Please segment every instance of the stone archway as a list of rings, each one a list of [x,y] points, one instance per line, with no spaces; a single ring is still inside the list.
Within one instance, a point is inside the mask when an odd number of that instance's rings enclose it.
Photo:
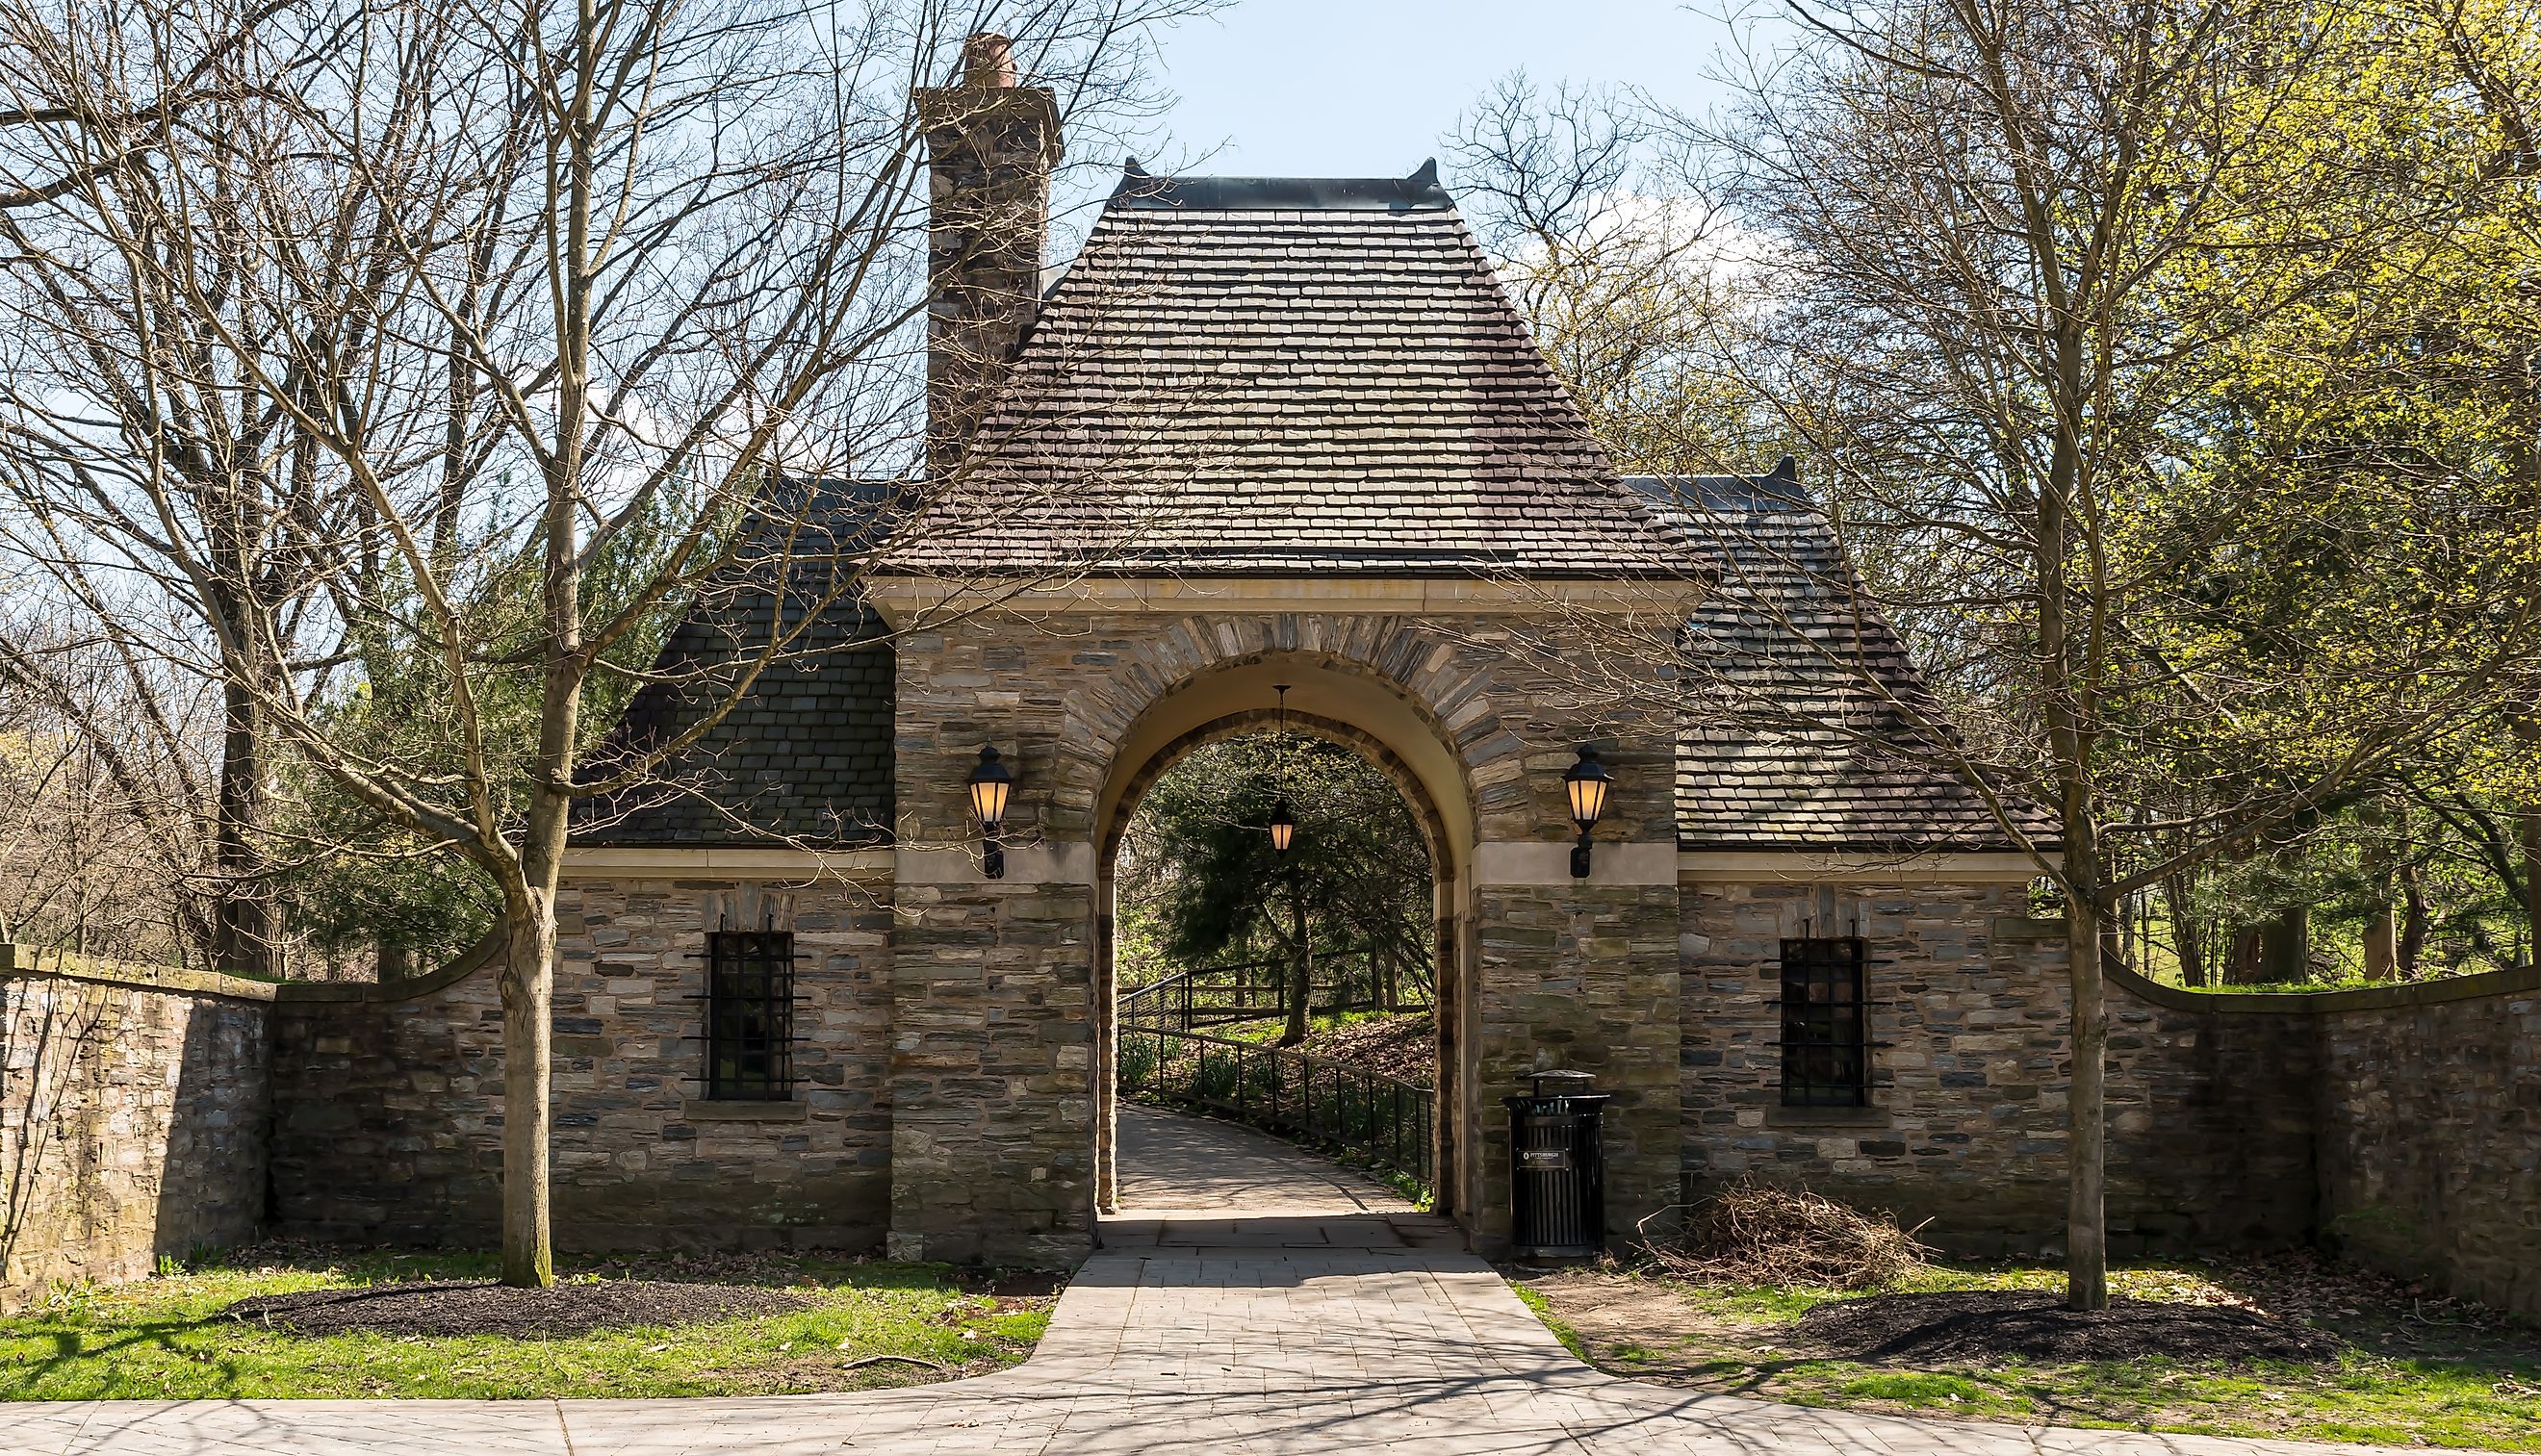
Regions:
[[[1354,664],[1302,654],[1275,652],[1211,669],[1168,691],[1125,735],[1098,802],[1095,962],[1096,1064],[1094,1083],[1097,1201],[1106,1212],[1114,1205],[1118,1181],[1114,935],[1117,854],[1140,801],[1157,778],[1188,755],[1209,744],[1265,731],[1277,719],[1270,685],[1273,680],[1291,685],[1287,728],[1355,751],[1389,778],[1414,812],[1429,856],[1434,888],[1433,979],[1437,1103],[1435,1158],[1436,1210],[1471,1230],[1465,1214],[1476,1178],[1470,1056],[1473,811],[1463,772],[1424,715],[1399,689]],[[1448,767],[1443,794],[1434,775]],[[1424,757],[1431,771],[1424,774],[1415,761]]]
[[[1506,1241],[1509,1174],[1496,1104],[1543,1065],[1587,1069],[1617,1094],[1608,1111],[1609,1232],[1677,1200],[1681,1178],[1675,739],[1664,727],[1574,701],[1540,664],[1563,623],[1544,620],[1540,602],[1429,581],[1334,593],[1329,583],[1190,587],[1143,580],[1084,583],[1039,607],[925,620],[926,600],[884,601],[896,625],[894,914],[888,1076],[893,1249],[906,1257],[1047,1264],[1080,1257],[1098,1235],[1103,1144],[1097,1094],[1110,1080],[1107,847],[1141,773],[1190,736],[1272,707],[1284,681],[1291,711],[1363,737],[1434,812],[1443,844],[1453,1088],[1438,1121],[1454,1130],[1453,1165],[1437,1179],[1478,1249]],[[1593,741],[1616,776],[1591,876],[1571,878],[1562,777],[1576,744]],[[982,744],[997,745],[1016,773],[1002,878],[983,875],[965,784]]]

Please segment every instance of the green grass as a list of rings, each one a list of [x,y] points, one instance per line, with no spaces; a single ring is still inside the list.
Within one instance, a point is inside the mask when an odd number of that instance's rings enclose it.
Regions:
[[[2451,1305],[2427,1306],[2397,1287],[2326,1273],[2298,1285],[2253,1269],[2143,1265],[2112,1271],[2113,1292],[2143,1299],[2248,1298],[2277,1309],[2296,1290],[2310,1324],[2339,1336],[2346,1348],[2330,1363],[2219,1362],[2184,1349],[2169,1357],[2039,1365],[2014,1361],[1909,1367],[1816,1356],[1793,1326],[1810,1307],[1862,1295],[1848,1291],[1687,1284],[1639,1274],[1567,1272],[1513,1286],[1568,1348],[1615,1374],[1796,1404],[2082,1427],[2541,1452],[2541,1329]],[[2062,1288],[2062,1273],[2054,1269],[1934,1266],[1900,1283],[1899,1290]]]
[[[1513,1284],[1512,1288],[1522,1302],[1539,1317],[1556,1339],[1575,1357],[1585,1362],[1593,1363],[1594,1359],[1588,1347],[1572,1328],[1556,1313],[1550,1301],[1534,1289],[1522,1284]]]
[[[0,1398],[17,1400],[255,1398],[517,1398],[703,1396],[857,1389],[940,1378],[937,1371],[898,1361],[850,1369],[849,1361],[873,1354],[910,1355],[970,1374],[1023,1359],[1047,1327],[1049,1300],[1000,1300],[964,1291],[944,1268],[815,1258],[752,1259],[734,1267],[650,1260],[632,1265],[587,1266],[563,1277],[713,1278],[793,1286],[814,1300],[801,1312],[669,1328],[632,1328],[546,1339],[486,1336],[447,1339],[361,1334],[311,1338],[250,1326],[221,1313],[237,1300],[254,1295],[422,1278],[485,1278],[495,1271],[491,1256],[303,1251],[253,1253],[113,1288],[67,1288],[0,1323]]]

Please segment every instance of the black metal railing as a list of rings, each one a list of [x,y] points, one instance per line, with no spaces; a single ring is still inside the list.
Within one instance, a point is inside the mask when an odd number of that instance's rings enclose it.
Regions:
[[[1338,1147],[1433,1187],[1435,1097],[1431,1089],[1359,1066],[1297,1051],[1179,1030],[1130,1024],[1125,1017],[1119,1028],[1120,1089],[1127,1095],[1213,1112],[1286,1137]]]
[[[1118,1003],[1121,1027],[1189,1032],[1198,1028],[1279,1016],[1286,1011],[1287,962],[1259,960],[1185,971],[1122,992]],[[1428,986],[1399,972],[1389,957],[1365,948],[1318,957],[1309,986],[1309,1013],[1317,1016],[1351,1011],[1419,1011],[1429,1009]]]

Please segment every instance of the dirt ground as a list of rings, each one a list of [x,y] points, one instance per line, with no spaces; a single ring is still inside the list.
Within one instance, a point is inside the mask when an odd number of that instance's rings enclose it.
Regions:
[[[2261,1359],[2315,1362],[2335,1359],[2342,1343],[2317,1331],[2242,1308],[2125,1298],[2114,1299],[2105,1311],[2070,1311],[2056,1292],[2006,1289],[1900,1293],[1821,1303],[1802,1316],[1796,1328],[1809,1344],[1840,1358],[1874,1362],[1942,1363],[2062,1362],[2142,1358],[2195,1350],[2203,1357],[2228,1362]]]
[[[1314,1031],[1302,1049],[1312,1054],[1340,1060],[1425,1087],[1433,1085],[1436,1057],[1433,1023],[1429,1014],[1421,1013],[1358,1021]]]
[[[2078,1316],[2063,1309],[2055,1271],[1932,1268],[1898,1292],[1870,1295],[1688,1284],[1618,1268],[1510,1271],[1514,1285],[1584,1357],[1611,1373],[1685,1388],[1803,1404],[1991,1420],[2541,1452],[2541,1327],[2303,1255],[2220,1267],[2118,1270],[2110,1312]]]
[[[428,1280],[253,1296],[236,1302],[224,1312],[229,1318],[274,1330],[310,1336],[329,1336],[357,1332],[432,1338],[496,1335],[518,1338],[551,1338],[582,1335],[605,1329],[650,1326],[667,1328],[781,1313],[807,1307],[810,1298],[788,1290],[723,1283],[616,1280],[560,1282],[547,1288],[514,1288],[489,1280]]]

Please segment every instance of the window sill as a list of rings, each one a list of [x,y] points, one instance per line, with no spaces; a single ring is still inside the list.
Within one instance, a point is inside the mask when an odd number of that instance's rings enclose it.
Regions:
[[[1765,1123],[1768,1127],[1803,1128],[1812,1127],[1837,1128],[1886,1128],[1892,1124],[1889,1110],[1878,1107],[1826,1107],[1784,1106],[1779,1104],[1767,1107]]]
[[[684,1099],[682,1114],[684,1120],[691,1122],[803,1122],[807,1118],[808,1104],[792,1100],[697,1099]]]

